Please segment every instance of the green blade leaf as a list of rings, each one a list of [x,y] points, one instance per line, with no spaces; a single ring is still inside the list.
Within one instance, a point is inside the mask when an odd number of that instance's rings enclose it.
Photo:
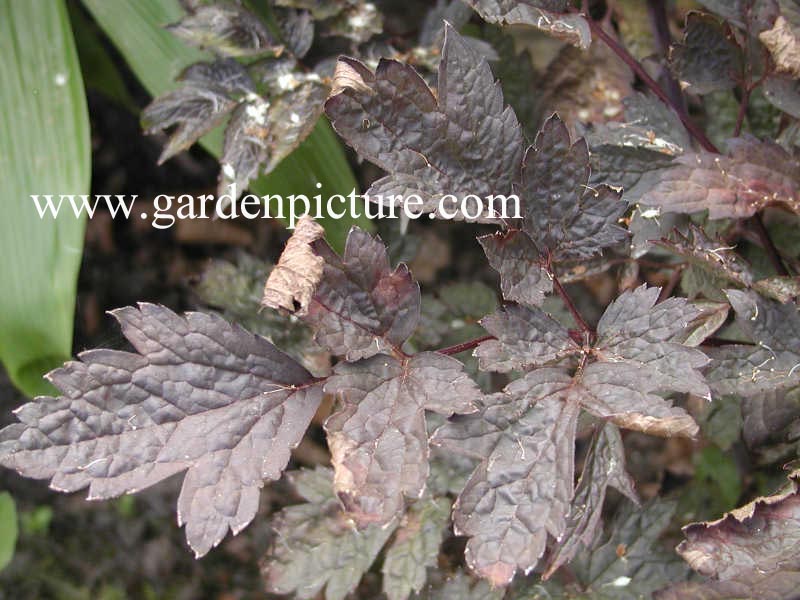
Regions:
[[[0,95],[0,172],[4,174],[0,202],[4,215],[0,223],[0,341],[0,358],[15,385],[28,395],[42,394],[52,389],[41,377],[43,373],[63,363],[72,353],[72,337],[77,275],[81,260],[85,219],[75,217],[72,211],[62,211],[56,219],[49,215],[40,218],[31,194],[85,194],[89,192],[90,164],[89,125],[82,77],[64,2],[23,2],[0,0]]]
[[[190,47],[164,29],[165,25],[179,21],[184,14],[177,0],[139,0],[133,3],[126,0],[83,0],[84,4],[120,51],[141,82],[154,97],[176,87],[173,80],[183,68],[197,61],[211,59],[210,55]],[[315,195],[349,194],[357,185],[342,148],[326,120],[322,117],[310,136],[270,174],[259,178],[250,185],[251,191],[259,196],[277,194],[284,197],[303,194],[311,198]],[[337,250],[343,249],[347,233],[352,225],[371,230],[371,223],[364,217],[355,220],[347,216],[342,219],[325,218],[320,223],[325,227],[327,238]],[[222,127],[202,138],[201,144],[215,156],[219,156],[222,148]],[[319,190],[316,186],[317,181],[323,185]]]
[[[14,553],[18,532],[17,518],[15,504],[11,495],[5,491],[0,494],[0,572],[4,569],[12,559]]]

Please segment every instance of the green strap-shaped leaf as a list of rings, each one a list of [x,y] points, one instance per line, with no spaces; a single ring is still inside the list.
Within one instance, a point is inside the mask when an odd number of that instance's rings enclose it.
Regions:
[[[167,31],[164,26],[182,19],[183,13],[177,0],[83,0],[84,4],[120,51],[144,86],[155,97],[175,87],[174,79],[182,69],[194,62],[210,59],[210,55],[189,46]],[[253,182],[249,188],[257,195],[278,194],[284,197],[303,194],[311,198],[316,195],[348,194],[358,186],[341,147],[325,119],[321,119],[312,133],[299,148],[278,165],[272,173]],[[371,230],[371,223],[365,217],[356,220],[346,217],[342,219],[325,219],[322,223],[326,230],[326,237],[337,250],[343,249],[347,233],[353,224]],[[202,138],[201,143],[212,154],[219,157],[222,147],[222,127]],[[317,181],[323,185],[319,190],[316,186]]]
[[[15,505],[13,498],[7,491],[0,493],[0,571],[6,567],[13,557],[18,533],[17,517]]]
[[[85,220],[63,210],[56,219],[49,215],[41,219],[31,198],[33,194],[85,194],[89,192],[90,170],[89,126],[83,83],[64,2],[0,0],[0,171],[3,175],[0,200],[0,358],[13,382],[26,394],[35,395],[52,389],[41,377],[43,373],[64,362],[72,353],[72,337],[77,275],[81,260]]]

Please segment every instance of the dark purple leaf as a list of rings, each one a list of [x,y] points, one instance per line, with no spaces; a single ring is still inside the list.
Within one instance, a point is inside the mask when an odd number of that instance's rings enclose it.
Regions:
[[[278,85],[270,89],[268,99],[253,93],[236,108],[226,129],[222,153],[220,160],[221,168],[218,187],[218,197],[229,192],[229,186],[235,182],[237,196],[242,194],[250,182],[260,174],[269,174],[311,133],[323,111],[323,105],[328,89],[315,73],[305,74],[295,72],[276,79]]]
[[[400,347],[413,332],[419,320],[420,304],[419,287],[404,264],[391,271],[385,246],[379,238],[354,227],[348,236],[343,257],[339,257],[325,244],[315,243],[314,249],[325,261],[323,273],[310,304],[306,319],[315,331],[317,341],[336,355],[343,356],[352,361],[372,356],[382,351]]]
[[[567,331],[551,317],[539,309],[514,305],[510,305],[481,320],[481,324],[486,331],[497,338],[482,343],[475,352],[482,370],[505,372],[528,369],[559,361],[562,358],[575,355],[580,352],[580,348],[570,337]]]
[[[589,48],[591,41],[591,34],[588,23],[582,15],[567,13],[568,5],[567,0],[465,0],[486,21],[500,25],[526,25],[535,27],[585,50]]]
[[[800,406],[792,398],[800,387],[800,352],[797,347],[800,336],[800,317],[795,303],[782,304],[764,299],[752,292],[727,290],[727,296],[736,313],[738,326],[752,341],[753,345],[735,344],[708,349],[712,361],[707,377],[714,394],[718,396],[736,395],[742,399],[743,431],[745,439],[751,446],[759,445],[770,439],[779,439],[800,416]]]
[[[338,64],[332,94],[326,103],[326,111],[338,133],[363,157],[391,173],[371,186],[368,194],[377,202],[382,197],[384,204],[393,204],[388,196],[418,194],[424,203],[417,208],[423,212],[435,212],[444,194],[452,194],[459,200],[471,193],[485,200],[491,195],[510,195],[521,165],[523,137],[513,110],[504,105],[502,93],[495,81],[487,62],[452,29],[447,27],[436,96],[413,67],[391,60],[380,60],[375,74],[354,59],[341,58]],[[476,221],[497,221],[485,207]],[[453,211],[456,207],[447,205],[446,210]]]
[[[462,363],[445,355],[427,352],[402,360],[382,354],[354,363],[339,363],[325,385],[326,393],[334,394],[338,401],[338,407],[325,423],[325,427],[336,473],[334,483],[337,495],[360,527],[373,523],[386,524],[402,512],[405,498],[417,499],[422,495],[428,475],[428,437],[425,420],[425,409],[446,415],[474,412],[481,394],[475,383],[464,373]]]
[[[523,229],[540,249],[548,249],[556,259],[586,258],[598,253],[604,248],[628,241],[628,232],[617,224],[627,208],[626,203],[621,201],[619,193],[604,184],[593,188],[588,185],[590,169],[588,149],[585,140],[581,139],[572,144],[567,128],[556,115],[546,122],[537,136],[534,146],[526,152],[518,194],[523,200]]]
[[[278,263],[280,268],[267,283],[263,302],[265,306],[296,313],[304,318],[314,331],[316,340],[333,353],[353,361],[372,356],[382,351],[400,348],[417,326],[420,313],[420,290],[404,263],[391,271],[386,248],[380,239],[358,228],[353,228],[348,235],[343,256],[339,257],[321,238],[321,229],[308,218],[299,221],[297,230],[287,245]]]
[[[572,560],[581,547],[590,549],[601,528],[602,511],[608,486],[614,487],[638,505],[639,501],[631,478],[625,470],[625,455],[620,432],[615,425],[608,423],[601,428],[596,436],[585,461],[583,471],[577,486],[567,518],[565,531],[555,551],[550,557],[543,578],[549,578],[558,568]]]
[[[224,119],[237,105],[237,101],[240,96],[253,93],[254,85],[247,73],[236,61],[230,59],[207,63],[197,63],[187,68],[178,79],[183,83],[182,87],[156,98],[142,111],[141,124],[146,133],[151,134],[177,126],[159,158],[159,165],[194,144],[198,139],[222,123]]]
[[[692,213],[707,210],[711,219],[750,217],[766,206],[781,205],[796,213],[800,211],[800,198],[797,194],[797,184],[800,173],[800,163],[779,146],[771,142],[763,142],[747,137],[729,141],[730,156],[726,156],[705,152],[684,155],[676,159],[673,166],[645,174],[631,193],[641,204],[657,208],[662,212]]]
[[[685,584],[659,594],[658,599],[741,598],[757,598],[767,600],[780,600],[795,596],[800,580],[800,559],[797,550],[800,539],[800,497],[793,482],[790,489],[778,495],[760,498],[714,522],[690,524],[684,528],[685,539],[677,548],[678,553],[699,573],[712,579],[706,583]]]
[[[714,91],[732,89],[742,78],[742,52],[729,25],[708,14],[692,12],[687,16],[682,43],[675,44],[670,50],[669,59],[670,68],[675,76],[688,91],[699,94],[706,94]]]
[[[482,452],[482,461],[472,474],[454,507],[454,522],[456,534],[470,536],[466,551],[467,565],[496,586],[508,584],[518,569],[528,572],[534,568],[545,549],[548,534],[559,539],[566,527],[566,520],[573,491],[574,438],[579,408],[577,403],[564,401],[572,383],[571,378],[559,369],[540,369],[511,384],[504,393],[489,397],[483,409],[473,416],[462,417],[441,427],[432,438],[433,443],[455,451]]]
[[[530,306],[540,306],[546,294],[552,291],[552,281],[544,267],[544,262],[535,244],[524,232],[517,230],[509,230],[478,238],[491,266],[500,274],[501,289],[505,300],[518,302]]]
[[[186,536],[197,556],[202,556],[223,539],[229,529],[237,534],[255,517],[263,482],[279,478],[290,457],[290,450],[299,443],[321,400],[321,391],[304,368],[264,340],[207,313],[188,313],[182,318],[164,307],[143,303],[139,309],[123,308],[112,313],[139,354],[109,350],[83,352],[80,362],[69,362],[48,376],[64,396],[39,398],[17,409],[18,424],[10,425],[0,433],[0,463],[29,477],[51,480],[51,488],[68,493],[89,486],[89,499],[105,499],[140,490],[182,471],[187,471],[178,503],[178,523],[187,525]]]

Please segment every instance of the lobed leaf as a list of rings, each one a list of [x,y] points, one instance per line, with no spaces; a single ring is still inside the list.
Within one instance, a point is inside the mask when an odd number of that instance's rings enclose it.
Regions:
[[[391,174],[372,185],[367,194],[375,200],[388,204],[395,202],[390,196],[399,195],[407,202],[410,195],[417,194],[423,200],[418,211],[436,214],[441,196],[451,194],[460,200],[471,193],[485,199],[492,195],[510,195],[521,164],[523,137],[513,109],[504,106],[502,93],[495,81],[487,62],[449,25],[446,30],[436,96],[413,67],[393,60],[381,59],[374,74],[358,61],[342,57],[338,63],[332,93],[324,107],[336,131],[362,156]],[[485,206],[473,220],[484,222],[497,220]]]
[[[470,536],[465,555],[468,566],[496,586],[508,585],[518,569],[528,572],[534,568],[544,551],[548,533],[557,539],[563,534],[572,493],[575,428],[579,411],[577,402],[563,402],[572,380],[558,369],[540,369],[511,384],[504,393],[491,396],[480,412],[445,425],[435,432],[431,442],[461,452],[466,438],[478,437],[482,458],[455,504],[453,514],[455,533]]]
[[[422,496],[428,476],[428,437],[425,420],[425,409],[445,415],[473,412],[482,393],[464,372],[462,362],[438,353],[425,352],[403,360],[381,354],[353,363],[339,363],[325,385],[326,393],[334,394],[339,402],[337,408],[324,424],[335,470],[334,487],[342,503],[359,526],[365,526],[371,523],[386,524],[402,511],[405,498],[417,499]]]
[[[683,41],[670,48],[669,62],[672,72],[685,88],[694,93],[703,94],[735,87],[742,77],[742,52],[737,43],[730,26],[710,15],[698,12],[690,12],[686,19]]]
[[[707,210],[711,219],[748,218],[767,206],[780,205],[795,213],[800,212],[800,200],[796,192],[800,163],[776,144],[745,137],[729,141],[730,157],[705,152],[686,154],[675,159],[673,166],[645,173],[631,194],[644,205],[658,208],[662,212],[694,213]]]
[[[284,508],[273,522],[277,537],[262,564],[262,572],[269,592],[280,594],[294,593],[295,597],[305,600],[316,599],[324,586],[324,600],[342,600],[355,589],[363,575],[370,567],[396,527],[395,522],[386,527],[371,526],[364,530],[356,530],[341,509],[331,489],[332,473],[330,469],[318,468],[314,471],[306,470],[290,474],[290,478],[295,487],[308,502]]]
[[[491,23],[502,25],[527,25],[535,27],[585,50],[589,48],[591,41],[591,32],[585,18],[581,15],[568,13],[568,0],[465,0],[482,18]]]
[[[283,271],[267,283],[263,304],[279,310],[297,311],[314,330],[317,342],[338,356],[343,356],[350,361],[368,358],[383,351],[399,348],[413,332],[419,320],[420,306],[420,289],[404,263],[391,271],[386,248],[379,238],[354,227],[348,236],[343,256],[339,258],[319,236],[319,229],[309,226],[310,219],[301,221],[279,262],[291,267],[291,271]]]
[[[546,122],[537,136],[534,146],[528,149],[525,156],[519,194],[524,199],[522,228],[541,250],[548,249],[556,260],[590,257],[603,249],[627,241],[628,232],[616,223],[627,209],[627,204],[620,200],[620,194],[604,184],[593,188],[588,186],[590,170],[588,148],[583,138],[572,144],[566,125],[555,115]]]
[[[289,460],[290,450],[299,443],[323,396],[307,371],[268,342],[207,313],[187,313],[183,318],[161,306],[141,304],[139,309],[123,308],[112,313],[138,354],[111,350],[95,350],[83,353],[80,362],[69,362],[48,376],[63,396],[38,398],[15,411],[19,422],[0,431],[0,464],[31,478],[50,479],[51,488],[67,493],[89,486],[89,499],[102,499],[142,490],[176,473],[187,471],[178,502],[178,523],[186,526],[187,541],[199,557],[221,541],[229,529],[236,534],[249,524],[257,512],[260,490],[266,480],[278,479]]]
[[[451,504],[446,498],[432,498],[419,502],[410,508],[401,524],[396,531],[395,538],[387,550],[382,569],[383,579],[383,591],[390,600],[405,600],[413,592],[419,592],[423,587],[427,578],[427,568],[436,566],[439,549],[449,521]]]
[[[685,539],[676,550],[696,571],[711,578],[708,582],[681,585],[659,595],[659,599],[724,598],[762,598],[766,600],[777,600],[793,596],[800,581],[800,564],[796,550],[800,536],[800,496],[793,485],[789,490],[774,496],[759,498],[713,522],[691,524],[684,528]]]
[[[547,579],[560,567],[570,562],[581,548],[591,549],[593,542],[602,528],[601,519],[607,488],[612,486],[625,495],[635,504],[639,504],[633,481],[625,469],[625,453],[619,429],[611,423],[607,423],[598,430],[585,461],[583,470],[575,490],[574,497],[567,517],[565,530],[554,553],[549,558],[547,567],[543,574],[543,579]]]

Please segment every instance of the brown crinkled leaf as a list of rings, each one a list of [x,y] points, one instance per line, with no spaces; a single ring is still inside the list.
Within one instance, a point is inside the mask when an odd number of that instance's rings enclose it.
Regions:
[[[573,489],[574,438],[579,408],[577,403],[563,401],[572,382],[570,377],[558,369],[540,369],[509,385],[504,393],[487,398],[488,404],[476,415],[461,418],[438,429],[432,439],[432,443],[460,452],[466,440],[475,436],[486,451],[455,504],[453,517],[456,534],[470,536],[465,555],[467,564],[478,574],[497,586],[508,585],[518,569],[528,572],[534,568],[545,549],[548,534],[558,539],[564,533]]]
[[[610,419],[620,426],[662,436],[679,435],[693,437],[698,431],[696,423],[682,408],[676,407],[661,395],[674,391],[709,397],[710,392],[699,370],[709,362],[704,353],[677,342],[701,311],[682,298],[671,298],[656,305],[660,288],[639,287],[635,291],[622,293],[607,309],[597,326],[597,339],[591,348],[584,349],[572,341],[567,331],[539,310],[519,307],[495,314],[489,322],[489,330],[499,339],[482,342],[475,354],[484,358],[484,365],[502,370],[558,365],[574,381],[569,392],[585,409],[601,418]],[[499,358],[496,365],[488,363],[490,354]]]
[[[480,322],[486,331],[497,338],[481,343],[474,353],[482,370],[501,372],[507,372],[533,368],[557,361],[563,357],[577,354],[580,350],[579,346],[572,340],[563,326],[541,310],[511,304],[484,318]]]
[[[607,488],[612,486],[625,495],[635,504],[639,504],[633,481],[625,469],[625,454],[621,436],[617,426],[607,422],[597,433],[585,461],[583,470],[575,492],[567,519],[566,529],[556,549],[548,560],[548,565],[542,577],[547,580],[557,569],[571,561],[581,547],[590,549],[597,535],[602,530],[601,519]]]
[[[684,88],[694,93],[703,94],[735,87],[742,77],[742,50],[738,45],[730,25],[708,14],[697,12],[691,12],[687,15],[682,42],[671,46],[669,54],[669,65],[673,73]]]
[[[706,583],[683,585],[658,595],[659,599],[740,598],[757,598],[761,600],[781,600],[795,596],[800,580],[800,555],[797,551],[800,540],[800,496],[794,483],[787,490],[774,496],[763,497],[729,513],[717,521],[691,524],[683,528],[686,539],[677,547],[677,552],[699,573],[712,579]]]
[[[406,208],[419,212],[436,212],[444,194],[451,194],[459,200],[469,194],[478,196],[482,201],[492,195],[512,195],[512,182],[518,178],[522,158],[523,138],[520,127],[513,110],[505,105],[500,87],[496,82],[487,62],[451,27],[447,26],[438,79],[438,87],[436,95],[412,66],[392,60],[381,59],[374,73],[355,59],[341,58],[338,63],[332,93],[324,107],[334,128],[360,155],[390,173],[372,185],[368,192],[373,201],[394,205],[404,203],[412,193],[422,198],[422,205],[411,204]],[[497,222],[499,215],[492,215],[487,204],[481,210],[474,201],[468,203],[471,217],[467,217],[456,205],[444,206],[447,211],[456,213],[455,218],[483,222]],[[495,201],[497,213],[501,210],[502,198]],[[509,202],[509,211],[513,213],[513,202]],[[396,195],[401,196],[403,200],[389,198]]]
[[[757,36],[770,52],[778,71],[788,73],[796,78],[800,77],[800,42],[798,29],[786,19],[783,15],[779,15],[771,29],[762,32]]]
[[[539,250],[527,234],[519,230],[509,230],[489,235],[482,236],[477,239],[484,250],[490,265],[500,274],[500,281],[503,298],[530,306],[540,306],[544,300],[545,295],[552,291],[552,281],[543,265],[543,258],[539,254]]]
[[[186,526],[187,541],[199,557],[221,542],[229,530],[237,534],[255,517],[263,482],[279,478],[289,459],[291,450],[299,443],[323,396],[307,371],[268,342],[211,314],[189,313],[182,317],[161,306],[141,304],[139,309],[123,308],[113,313],[137,353],[95,349],[80,355],[80,362],[69,362],[48,377],[64,396],[38,398],[15,411],[20,422],[0,431],[0,463],[34,479],[51,479],[51,488],[68,493],[89,486],[89,499],[104,499],[142,490],[176,473],[187,471],[178,502],[178,523]]]
[[[582,15],[568,13],[568,4],[566,0],[465,0],[484,20],[500,25],[526,25],[535,27],[585,50],[589,48],[591,41],[591,32],[588,24]]]
[[[313,252],[312,245],[315,241],[324,237],[324,229],[309,216],[305,215],[299,219],[295,230],[280,257],[278,263],[271,272],[266,282],[263,295],[262,305],[273,309],[289,311],[301,316],[307,314],[310,301],[323,273],[324,259]]]
[[[315,340],[338,356],[344,356],[351,361],[367,358],[382,351],[400,347],[414,331],[419,320],[420,306],[420,289],[404,263],[391,271],[386,248],[380,238],[354,227],[348,235],[343,256],[339,257],[325,243],[315,242],[314,251],[325,260],[322,276],[310,303],[305,319],[315,331]]]
[[[424,352],[402,361],[386,355],[380,354],[355,363],[339,363],[325,385],[325,392],[336,395],[339,405],[325,423],[335,471],[334,487],[341,501],[358,525],[363,527],[372,523],[386,524],[402,512],[405,498],[417,499],[422,495],[429,472],[428,461],[429,450],[425,418],[425,409],[446,415],[474,412],[481,395],[480,390],[464,371],[462,363],[443,354]]]
[[[284,508],[273,522],[277,537],[262,562],[261,568],[268,592],[279,594],[292,594],[296,598],[304,600],[319,598],[324,586],[324,600],[344,600],[358,585],[395,529],[395,522],[386,527],[372,526],[362,530],[356,529],[342,510],[332,491],[332,470],[325,468],[292,472],[289,477],[295,488],[308,502]]]
[[[590,170],[588,146],[582,137],[573,144],[566,126],[555,114],[542,127],[533,146],[526,151],[522,173],[522,182],[516,191],[523,200],[523,217],[521,227],[541,250],[549,250],[555,260],[592,257],[604,248],[628,241],[628,232],[617,224],[627,209],[627,204],[620,200],[620,193],[605,185],[588,186]]]
[[[759,141],[748,136],[729,141],[730,157],[706,152],[686,154],[675,159],[672,166],[644,174],[635,187],[628,195],[629,200],[637,199],[644,205],[657,208],[662,212],[692,213],[707,210],[711,219],[750,217],[768,205],[781,205],[795,213],[800,212],[800,197],[797,193],[797,183],[800,178],[800,163],[777,144]]]

